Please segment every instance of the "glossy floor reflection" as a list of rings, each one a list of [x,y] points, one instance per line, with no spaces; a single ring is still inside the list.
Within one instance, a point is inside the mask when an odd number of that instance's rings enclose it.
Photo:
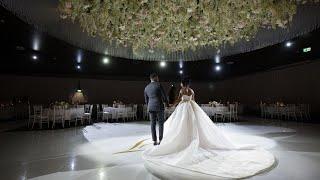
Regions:
[[[32,131],[10,131],[0,133],[0,138],[1,150],[0,157],[1,179],[9,180],[22,179],[113,179],[119,180],[123,179],[156,180],[157,178],[148,173],[143,166],[140,151],[116,154],[115,153],[129,148],[138,140],[149,137],[149,127],[148,122],[140,122],[138,123],[114,124],[98,123],[91,126],[54,130]],[[264,173],[253,177],[250,179],[318,179],[320,175],[320,133],[320,125],[308,124],[298,124],[294,123],[284,124],[273,123],[269,121],[247,121],[247,122],[227,124],[219,124],[219,127],[231,134],[235,133],[239,134],[255,135],[250,140],[261,144],[276,156],[278,163],[275,168],[270,171]]]

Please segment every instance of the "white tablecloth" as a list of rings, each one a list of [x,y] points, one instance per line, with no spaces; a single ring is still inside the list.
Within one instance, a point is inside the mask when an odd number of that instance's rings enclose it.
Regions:
[[[76,117],[78,116],[82,116],[84,113],[84,108],[68,108],[70,109],[65,109],[64,115],[64,119],[67,120],[71,120],[71,119]],[[50,120],[51,119],[53,119],[54,115],[54,110],[52,109],[46,109],[48,112]],[[61,114],[61,112],[56,112],[56,114]],[[59,111],[63,111],[61,110],[56,110]]]
[[[212,116],[214,116],[215,113],[220,112],[226,112],[230,109],[226,106],[220,106],[216,107],[208,106],[202,106],[200,107],[204,110],[203,111],[207,113],[207,115]]]
[[[126,116],[127,116],[127,112],[133,109],[131,108],[133,107],[125,107],[117,108],[111,107],[107,107],[103,109],[103,112],[106,112],[111,114],[111,118],[114,119],[116,119],[117,118],[119,113],[124,113],[125,115]]]

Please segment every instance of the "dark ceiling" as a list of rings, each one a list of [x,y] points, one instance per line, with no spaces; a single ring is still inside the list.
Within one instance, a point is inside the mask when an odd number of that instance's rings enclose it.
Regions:
[[[67,43],[35,30],[36,28],[25,23],[4,8],[0,7],[0,33],[1,41],[0,46],[1,50],[0,71],[3,74],[18,74],[42,76],[73,77],[97,78],[106,79],[119,79],[134,80],[147,79],[150,72],[157,72],[163,80],[170,81],[180,78],[179,69],[180,71],[179,62],[167,62],[166,67],[160,67],[160,62],[134,60],[111,57],[78,48]],[[199,81],[215,81],[268,70],[275,68],[283,67],[291,64],[308,63],[320,58],[320,29],[291,40],[292,47],[286,47],[285,42],[247,53],[224,57],[221,57],[221,71],[215,71],[216,64],[214,58],[208,60],[184,62],[182,67],[184,75],[189,75],[193,79]],[[303,53],[303,47],[312,47],[311,52]],[[107,57],[111,61],[107,64],[103,64],[102,60]],[[82,69],[76,69],[79,64]],[[37,56],[36,60],[31,57]],[[76,61],[81,60],[81,62]]]
[[[187,50],[183,52],[179,51],[170,53],[157,48],[150,52],[150,49],[142,49],[137,53],[133,53],[132,48],[130,45],[126,47],[105,41],[101,37],[97,36],[93,37],[84,32],[77,21],[73,22],[71,20],[61,19],[57,8],[59,4],[59,0],[27,0],[23,1],[19,0],[0,0],[0,6],[1,6],[13,13],[23,21],[38,28],[47,33],[51,36],[66,42],[77,47],[102,54],[129,59],[153,61],[163,60],[168,61],[180,61],[181,59],[185,61],[193,61],[209,59],[215,56],[217,52],[216,48],[208,46],[200,47],[195,50]],[[297,11],[287,28],[278,28],[274,29],[270,28],[260,28],[254,38],[249,41],[241,40],[233,45],[228,44],[222,45],[219,49],[221,56],[227,56],[252,51],[276,44],[299,36],[312,31],[320,27],[320,3],[313,3],[301,3],[297,7]]]

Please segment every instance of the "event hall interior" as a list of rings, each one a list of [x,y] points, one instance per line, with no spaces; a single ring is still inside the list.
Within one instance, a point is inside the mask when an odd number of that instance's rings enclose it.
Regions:
[[[114,180],[205,179],[254,179],[261,180],[278,179],[317,180],[320,176],[320,79],[320,2],[315,0],[118,0],[0,0],[0,47],[1,51],[0,70],[0,158],[1,180],[53,180],[60,179],[95,180],[110,179]]]

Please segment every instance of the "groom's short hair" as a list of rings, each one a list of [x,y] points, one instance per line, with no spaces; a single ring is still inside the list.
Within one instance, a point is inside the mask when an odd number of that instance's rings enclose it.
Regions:
[[[157,77],[159,76],[155,73],[151,73],[153,74],[149,74],[151,75],[149,76],[151,80],[153,80]]]

